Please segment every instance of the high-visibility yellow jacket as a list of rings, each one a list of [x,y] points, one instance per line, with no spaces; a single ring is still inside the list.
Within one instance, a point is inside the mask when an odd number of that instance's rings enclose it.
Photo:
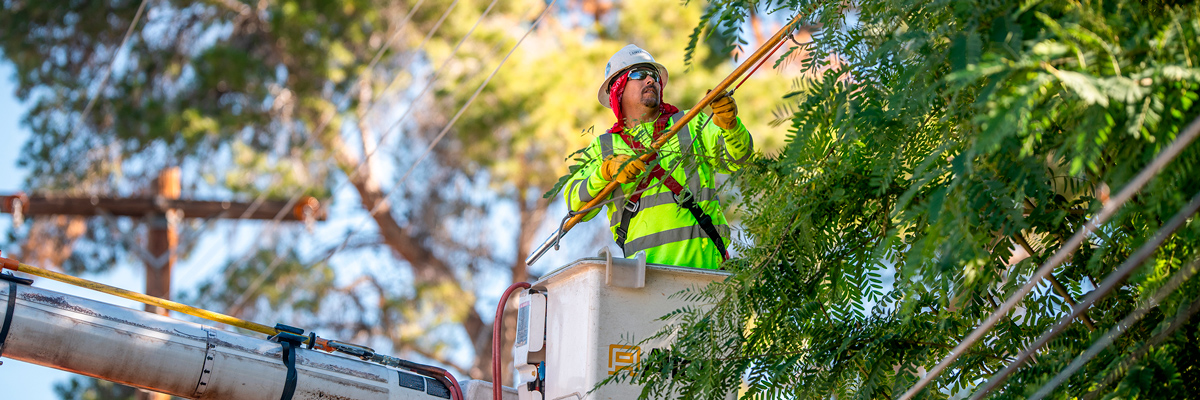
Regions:
[[[736,129],[725,130],[708,121],[709,117],[701,113],[660,149],[658,158],[648,165],[642,179],[651,179],[650,185],[636,204],[628,203],[626,195],[635,192],[638,181],[622,184],[610,196],[617,199],[605,206],[611,230],[615,241],[624,213],[637,212],[629,219],[624,251],[627,258],[642,250],[646,250],[648,262],[653,263],[714,269],[719,268],[723,258],[713,241],[703,231],[692,214],[678,204],[676,197],[667,186],[647,176],[654,165],[660,165],[694,196],[696,202],[712,220],[728,248],[730,242],[729,228],[717,195],[715,174],[735,172],[753,151],[753,139],[739,119]],[[612,154],[636,155],[636,151],[617,135],[606,133],[597,137],[584,152],[582,164],[566,184],[565,198],[571,211],[579,210],[608,184],[600,175],[599,170],[603,160]],[[648,122],[623,132],[649,148],[654,123]],[[682,111],[671,118],[667,129],[687,112]],[[588,213],[583,220],[589,220],[600,212],[596,209]]]

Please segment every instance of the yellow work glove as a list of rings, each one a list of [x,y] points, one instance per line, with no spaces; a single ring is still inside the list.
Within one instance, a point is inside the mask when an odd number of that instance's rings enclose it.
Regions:
[[[736,104],[732,96],[726,95],[716,99],[710,104],[713,111],[712,119],[715,124],[723,129],[728,130],[736,128],[738,124],[736,117],[738,112]]]
[[[614,154],[605,159],[599,169],[599,176],[606,181],[611,181],[615,180],[620,183],[629,183],[634,181],[641,173],[645,171],[646,166],[644,162],[635,158],[631,161],[632,156],[620,154]],[[624,169],[621,168],[624,164]]]

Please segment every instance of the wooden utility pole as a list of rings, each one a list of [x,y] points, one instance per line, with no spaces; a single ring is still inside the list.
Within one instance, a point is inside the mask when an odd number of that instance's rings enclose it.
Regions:
[[[145,294],[169,300],[171,291],[171,280],[179,238],[177,226],[184,218],[272,220],[278,218],[285,221],[308,221],[324,220],[325,216],[318,201],[310,197],[301,198],[298,202],[268,201],[249,203],[214,201],[181,200],[181,172],[177,166],[163,169],[155,183],[155,197],[132,198],[49,196],[29,196],[18,194],[0,196],[0,212],[12,214],[18,226],[26,216],[50,215],[95,216],[105,215],[147,218],[149,226],[147,241],[149,257],[145,257]],[[139,399],[166,400],[171,396],[157,393],[139,392]],[[146,304],[147,311],[167,316],[167,310]]]
[[[145,266],[145,294],[152,296],[166,299],[170,299],[171,275],[176,259],[175,251],[178,244],[178,233],[176,224],[180,219],[178,209],[169,209],[161,211],[151,211],[148,216],[149,222],[149,228],[147,240],[149,253],[153,261]],[[156,181],[157,197],[166,200],[179,200],[181,190],[180,171],[178,167],[163,169]],[[153,312],[163,315],[168,315],[168,310],[153,305],[145,305],[146,311]]]

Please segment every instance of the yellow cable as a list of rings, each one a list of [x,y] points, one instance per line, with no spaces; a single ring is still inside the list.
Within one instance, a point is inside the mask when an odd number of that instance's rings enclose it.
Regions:
[[[216,322],[249,330],[269,335],[275,335],[278,331],[272,327],[240,319],[230,316],[155,297],[52,271],[35,267],[6,258],[0,257],[0,263],[4,269],[8,269],[54,280],[151,305]]]

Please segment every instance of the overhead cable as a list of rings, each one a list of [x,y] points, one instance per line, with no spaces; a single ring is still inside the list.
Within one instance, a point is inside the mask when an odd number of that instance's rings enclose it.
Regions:
[[[395,33],[389,37],[389,39],[383,43],[379,50],[368,64],[364,71],[370,72],[375,67],[385,51],[391,44],[394,40],[398,38],[403,31],[403,29],[411,19],[415,13],[421,6],[425,0],[418,0],[417,2],[397,27]],[[444,19],[446,14],[444,14],[442,18]],[[448,15],[449,10],[447,10]]]
[[[448,16],[451,11],[455,8],[460,0],[454,0],[448,7],[442,15],[418,45],[412,53],[418,54],[427,44]],[[371,112],[378,103],[377,100],[381,97],[395,84],[399,81],[401,74],[397,73],[384,89],[377,95],[373,97],[364,114]],[[476,21],[480,21],[488,14],[486,12]],[[410,70],[415,61],[409,64]],[[488,12],[493,7],[488,6]],[[463,39],[470,35],[469,32]]]
[[[72,129],[68,137],[73,137],[81,125],[83,125],[86,118],[94,106],[97,100],[105,88],[113,70],[119,54],[128,42],[144,11],[147,4],[147,0],[142,0],[119,46],[114,49],[113,56],[104,72],[101,80],[97,88],[95,93],[93,93],[83,111],[80,115]]]
[[[1024,285],[1014,293],[982,323],[951,351],[941,362],[931,369],[915,384],[901,396],[899,400],[909,400],[935,379],[960,356],[965,353],[1020,302],[1030,291],[1054,269],[1060,265],[1080,246],[1090,233],[1114,215],[1116,211],[1151,179],[1200,135],[1200,117],[1198,117],[1169,145],[1161,152],[1115,196],[1111,197],[1094,218],[1086,222],[1082,228],[1078,231],[1033,274]]]
[[[1176,316],[1170,323],[1168,327],[1158,333],[1148,342],[1144,344],[1131,354],[1125,355],[1117,365],[1109,368],[1109,372],[1087,393],[1080,400],[1092,400],[1099,395],[1122,374],[1126,371],[1153,347],[1160,344],[1182,326],[1186,324],[1192,315],[1200,311],[1200,298],[1196,298],[1188,307],[1179,309]]]
[[[347,183],[354,179],[370,157],[372,157],[382,145],[386,139],[406,118],[416,107],[416,101],[423,97],[434,85],[440,77],[442,71],[446,70],[447,66],[457,53],[464,42],[468,39],[483,20],[490,12],[499,0],[493,0],[477,20],[470,30],[461,39],[429,80],[420,93],[415,96],[410,100],[409,105],[404,114],[385,130],[379,137],[375,146],[371,147],[371,150],[364,155],[364,159],[360,161],[352,171],[347,181],[340,183],[338,187],[332,191],[335,192]],[[374,102],[371,106],[373,107],[378,102]]]
[[[403,28],[410,22],[411,18],[423,3],[424,0],[419,0],[401,22],[392,38],[379,48],[369,65],[373,67],[377,61],[387,49],[387,46],[395,36],[402,32]],[[328,118],[325,118],[320,121],[315,129],[313,129],[302,147],[306,148],[310,146],[316,137],[320,136],[333,118],[333,115]],[[348,105],[349,95],[342,98],[342,104],[337,105],[339,109]],[[351,88],[362,84],[363,77],[360,75],[357,79],[354,85],[347,86]],[[371,71],[367,69],[363,71]],[[334,112],[337,112],[335,108]]]
[[[247,288],[237,300],[233,303],[235,308],[243,307],[249,299],[282,262],[283,255],[277,255],[268,265],[264,273],[260,274]],[[498,0],[493,0],[480,16],[470,30],[461,38],[432,79],[421,93],[413,101],[420,98],[433,84],[441,72],[457,53],[461,46],[465,42],[494,7]],[[391,132],[391,127],[376,140],[376,145],[371,148],[351,171],[348,175],[346,180],[338,184],[331,192],[335,193],[348,183],[353,181],[374,154]],[[417,52],[425,45],[447,17],[450,11],[458,1],[456,1],[447,9],[416,50]],[[368,113],[377,104],[379,97],[374,97],[366,108]],[[415,106],[411,104],[408,110],[392,127],[396,127]],[[344,248],[349,239],[355,233],[350,233],[337,250]],[[322,259],[327,259],[333,255],[332,253]],[[248,260],[253,253],[243,258]],[[293,198],[298,199],[299,195]]]
[[[420,8],[425,0],[418,0],[397,26],[396,31],[379,47],[364,71],[370,71],[377,63],[393,41],[399,36],[415,14]],[[242,264],[249,261],[255,254],[255,250],[264,238],[272,235],[268,234],[259,234],[249,253],[243,256],[225,268],[224,274],[224,281],[230,279],[233,272],[240,268]],[[310,148],[314,141],[324,130],[334,116],[322,119],[301,146],[303,148]],[[282,219],[286,214],[282,211],[269,221],[266,230],[272,233],[276,231],[281,223]],[[299,190],[288,201],[284,209],[290,208],[303,197],[303,190]],[[266,198],[268,191],[264,191],[254,200],[253,204],[261,204]],[[351,88],[362,83],[363,76],[358,76],[354,85],[349,86]],[[244,217],[250,214],[257,206],[253,205],[241,216]],[[345,107],[348,97],[343,97],[343,102],[337,108]],[[276,265],[280,257],[276,256],[276,261],[272,261],[271,265]]]
[[[1128,329],[1143,318],[1146,314],[1168,296],[1174,293],[1180,286],[1194,275],[1200,267],[1200,258],[1196,258],[1175,274],[1147,300],[1113,327],[1109,331],[1075,359],[1063,370],[1033,394],[1029,400],[1037,400],[1043,398],[1068,379],[1086,363],[1110,345]]]
[[[1075,318],[1079,317],[1086,309],[1123,283],[1139,267],[1154,254],[1162,243],[1189,220],[1200,208],[1200,193],[1197,193],[1170,221],[1156,232],[1152,239],[1143,244],[1139,249],[1106,278],[1065,316],[1052,328],[1040,336],[1003,369],[978,388],[971,400],[979,399],[1001,384],[1038,350],[1065,330]]]
[[[414,163],[405,173],[389,193],[384,197],[383,201],[376,205],[371,212],[372,217],[387,202],[387,198],[403,187],[406,180],[420,163],[430,154],[432,150],[444,137],[466,110],[489,83],[500,69],[507,61],[515,51],[540,23],[542,19],[555,4],[557,0],[552,0],[541,13],[522,37],[518,41],[487,78],[479,86],[473,94],[428,146],[418,159]]]
[[[388,204],[388,200],[394,193],[400,189],[416,167],[426,158],[437,144],[453,126],[461,116],[515,51],[540,23],[543,18],[558,0],[552,0],[539,15],[524,34],[485,80],[478,87],[474,93],[440,132],[431,142],[422,154],[398,181],[396,185],[370,210],[367,218],[373,218],[384,206]],[[359,232],[367,221],[365,219],[356,229],[347,234],[341,245],[331,252],[330,256],[344,249],[348,244],[350,239]]]

